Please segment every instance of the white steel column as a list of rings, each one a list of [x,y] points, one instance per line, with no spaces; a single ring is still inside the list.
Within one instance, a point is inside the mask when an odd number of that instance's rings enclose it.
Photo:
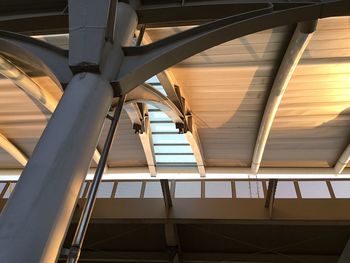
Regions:
[[[72,78],[39,141],[34,151],[0,217],[0,261],[12,263],[52,263],[56,262],[78,198],[79,191],[83,183],[96,147],[106,115],[110,107],[114,92],[110,83],[118,73],[123,56],[122,46],[127,44],[132,38],[133,32],[137,24],[137,16],[130,6],[124,3],[118,3],[118,20],[113,37],[113,43],[107,42],[101,33],[106,31],[107,22],[100,19],[108,9],[105,5],[110,1],[79,0],[73,0],[69,2],[70,30],[70,64],[77,74]],[[96,39],[104,43],[90,42]],[[96,47],[94,50],[88,47]]]
[[[13,193],[0,217],[0,256],[4,262],[21,263],[55,262],[73,212],[79,191],[87,173],[100,133],[101,128],[113,97],[113,91],[110,84],[97,75],[89,73],[81,73],[74,77],[68,86],[59,104],[34,151],[17,184]]]

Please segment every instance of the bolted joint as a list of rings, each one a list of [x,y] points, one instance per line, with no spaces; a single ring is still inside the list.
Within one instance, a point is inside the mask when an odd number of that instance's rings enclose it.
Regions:
[[[87,72],[91,73],[100,74],[100,69],[99,65],[87,62],[82,62],[76,65],[70,65],[70,68],[73,74],[75,75],[81,73]]]
[[[186,132],[185,129],[186,131],[185,126],[185,124],[183,123],[175,123],[176,129],[178,129],[180,134],[182,134]]]

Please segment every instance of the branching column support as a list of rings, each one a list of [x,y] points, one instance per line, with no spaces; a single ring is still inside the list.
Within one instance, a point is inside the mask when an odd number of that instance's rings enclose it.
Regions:
[[[52,95],[46,88],[33,81],[31,77],[29,76],[18,67],[12,63],[4,57],[0,55],[0,73],[12,81],[29,96],[33,99],[37,101],[45,107],[49,112],[53,113],[56,108],[58,104],[59,100]],[[96,149],[93,156],[94,160],[97,164],[100,158],[100,152]],[[55,79],[51,79],[51,81],[54,85],[58,86],[59,84],[55,83]],[[57,89],[62,95],[63,93],[59,86]],[[48,72],[42,72],[43,74]]]
[[[106,115],[111,105],[114,92],[111,82],[118,74],[123,56],[122,46],[130,45],[137,22],[137,15],[131,7],[124,3],[119,2],[114,29],[113,42],[106,41],[105,35],[109,13],[109,1],[79,0],[71,0],[69,4],[70,26],[70,49],[69,58],[70,66],[75,75],[70,81],[65,91],[18,182],[0,218],[0,257],[2,261],[14,263],[52,263],[56,262],[77,201],[79,192],[89,168],[90,162],[97,144]]]
[[[312,36],[312,35],[316,28],[317,21],[312,21],[310,22],[304,22],[298,24],[281,63],[276,76],[272,87],[270,93],[261,123],[254,151],[251,168],[252,174],[257,174],[260,166],[265,148],[270,132],[272,125],[280,104],[287,87],[297,65]]]

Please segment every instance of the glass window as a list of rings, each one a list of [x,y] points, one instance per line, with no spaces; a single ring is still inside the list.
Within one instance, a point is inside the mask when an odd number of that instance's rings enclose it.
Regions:
[[[118,182],[116,192],[116,198],[140,198],[141,189],[142,185],[142,182]]]
[[[175,198],[201,198],[201,182],[197,181],[198,182],[176,182],[175,193]]]
[[[87,184],[85,181],[82,186],[79,194],[79,198],[82,198]]]
[[[216,182],[212,181],[208,181],[206,182],[205,183],[205,197],[208,198],[232,198],[232,192],[231,185],[231,181],[218,181]]]
[[[0,183],[0,195],[4,189],[6,185],[6,183],[4,182],[2,183]]]
[[[96,197],[99,198],[111,198],[112,190],[113,190],[114,182],[101,182],[98,188],[98,189]]]
[[[145,187],[144,198],[163,198],[163,195],[160,182],[147,182]]]
[[[302,198],[331,198],[327,185],[325,181],[300,181],[298,182],[301,193]]]
[[[336,198],[350,198],[350,181],[331,181],[331,185]]]
[[[275,198],[282,198],[280,199],[287,198],[297,198],[297,194],[295,189],[294,182],[292,181],[278,181],[275,196]],[[268,188],[268,186],[269,182],[267,181],[266,183]]]
[[[4,199],[8,199],[13,191],[15,187],[16,183],[10,183],[10,184],[5,193],[3,197]]]
[[[264,198],[263,187],[262,182],[260,181],[237,181],[235,182],[236,192],[236,197],[239,198]]]

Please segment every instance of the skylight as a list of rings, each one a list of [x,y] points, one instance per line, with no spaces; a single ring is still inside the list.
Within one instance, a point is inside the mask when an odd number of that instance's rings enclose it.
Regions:
[[[175,165],[196,166],[196,161],[191,147],[183,133],[180,135],[178,129],[176,129],[175,125],[169,117],[159,109],[148,104],[150,122],[151,124],[152,136],[156,162],[156,166],[169,165]],[[151,85],[165,96],[168,96],[156,76],[155,76],[145,82]]]

